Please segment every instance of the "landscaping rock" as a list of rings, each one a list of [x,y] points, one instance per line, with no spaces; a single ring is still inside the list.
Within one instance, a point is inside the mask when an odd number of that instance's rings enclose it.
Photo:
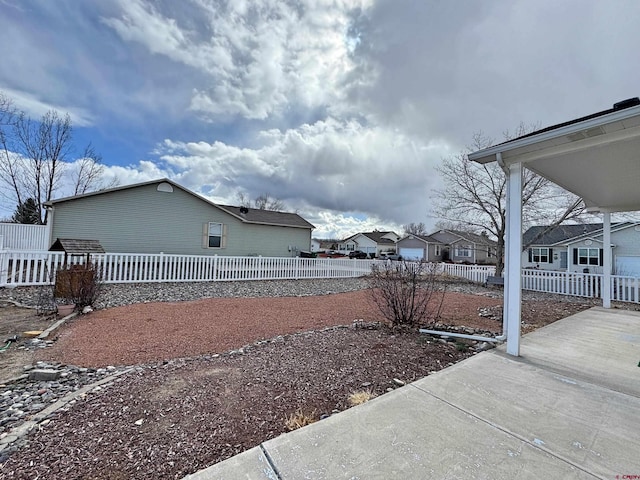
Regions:
[[[47,369],[34,369],[29,372],[29,379],[32,381],[50,381],[57,380],[60,376],[61,372],[59,370]]]

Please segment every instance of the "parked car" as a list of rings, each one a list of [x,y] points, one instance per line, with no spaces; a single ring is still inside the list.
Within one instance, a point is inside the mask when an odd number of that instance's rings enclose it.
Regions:
[[[349,258],[366,259],[368,256],[368,254],[364,252],[357,250],[356,250],[349,253]]]

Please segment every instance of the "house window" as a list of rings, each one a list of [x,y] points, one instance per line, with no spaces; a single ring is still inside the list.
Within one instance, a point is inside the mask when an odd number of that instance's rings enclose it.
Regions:
[[[435,254],[436,256],[440,256],[441,254],[441,245],[435,245]]]
[[[471,246],[467,245],[459,245],[457,246],[456,247],[456,256],[459,257],[471,257]]]
[[[209,222],[208,227],[208,248],[218,248],[222,247],[223,226],[221,223]]]
[[[534,263],[549,263],[549,248],[531,248],[531,261]]]
[[[488,247],[487,250],[487,258],[497,257],[495,256],[497,256],[492,247]]]
[[[578,248],[578,265],[593,265],[597,266],[600,265],[600,249],[596,248]]]
[[[347,244],[346,246],[346,250],[349,251],[354,251],[355,249],[355,244]]]

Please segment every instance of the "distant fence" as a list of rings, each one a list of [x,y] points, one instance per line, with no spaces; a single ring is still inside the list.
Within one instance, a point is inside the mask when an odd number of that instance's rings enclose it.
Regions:
[[[0,250],[4,249],[13,250],[40,251],[49,249],[48,240],[48,227],[45,225],[32,225],[5,223],[0,223]]]
[[[380,260],[332,258],[202,256],[192,255],[109,253],[91,256],[91,260],[101,269],[104,283],[185,282],[310,279],[361,277],[370,273],[373,265],[385,263]],[[0,286],[49,285],[53,283],[56,270],[64,265],[65,254],[60,252],[26,251],[0,251]],[[522,288],[526,290],[585,297],[601,297],[604,275],[523,269],[522,274]],[[495,266],[486,266],[440,263],[437,270],[445,274],[479,283],[484,282],[488,276],[495,274]],[[611,276],[611,298],[616,301],[640,303],[640,279],[632,277]],[[85,262],[85,257],[68,256],[68,262],[73,264]]]

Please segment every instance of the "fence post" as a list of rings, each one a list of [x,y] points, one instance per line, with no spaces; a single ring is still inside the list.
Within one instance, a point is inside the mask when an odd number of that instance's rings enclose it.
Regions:
[[[0,250],[0,286],[4,286],[7,285],[8,269],[8,260],[9,252]]]

